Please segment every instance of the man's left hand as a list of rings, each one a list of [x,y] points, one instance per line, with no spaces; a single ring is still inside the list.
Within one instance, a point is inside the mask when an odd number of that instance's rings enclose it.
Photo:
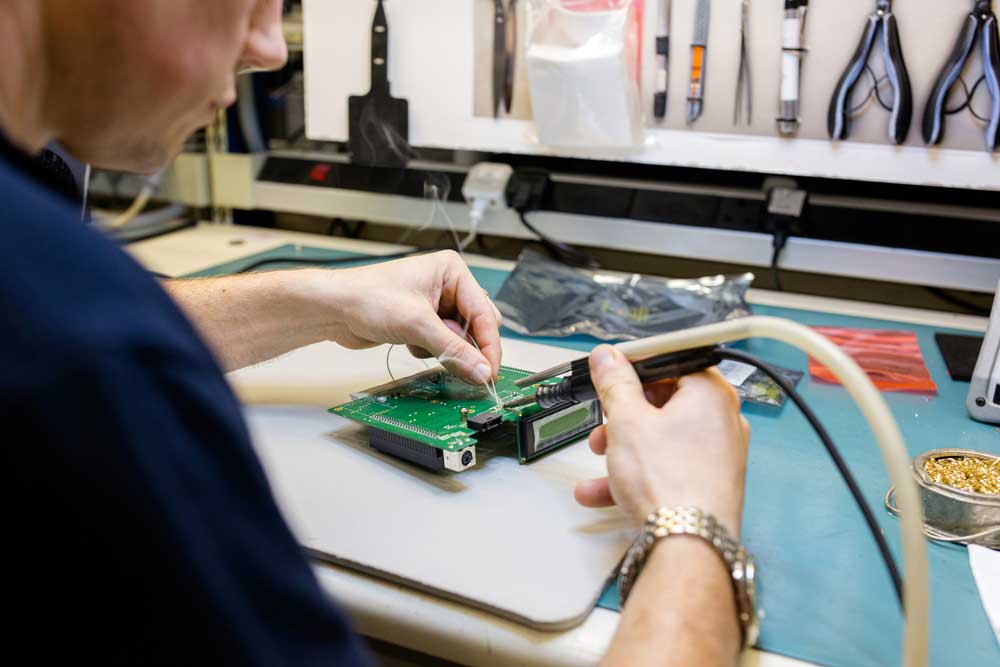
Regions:
[[[453,251],[444,251],[385,263],[316,274],[319,286],[329,281],[319,293],[329,300],[337,320],[332,326],[327,337],[350,349],[361,349],[384,343],[404,344],[418,357],[435,357],[451,372],[470,383],[481,384],[498,375],[501,359],[499,330],[501,315],[458,254]]]

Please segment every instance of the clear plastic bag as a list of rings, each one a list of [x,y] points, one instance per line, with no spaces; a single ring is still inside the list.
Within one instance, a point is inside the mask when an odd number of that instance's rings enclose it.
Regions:
[[[643,0],[531,0],[526,57],[533,112],[539,143],[556,147],[614,149],[639,147],[643,142],[643,122],[640,98],[640,65]]]
[[[778,384],[765,373],[756,367],[733,360],[726,360],[719,364],[718,368],[725,378],[736,390],[741,399],[748,402],[780,408],[786,402],[787,396]],[[796,387],[804,375],[802,371],[783,368],[772,364],[772,368],[780,374],[792,387]]]
[[[551,260],[531,251],[525,251],[497,296],[496,303],[504,317],[504,326],[523,335],[561,337],[583,333],[604,340],[631,340],[749,315],[750,310],[744,295],[755,277],[750,273],[729,277],[720,275],[693,279],[670,279],[640,275],[576,269]]]
[[[910,331],[879,330],[832,327],[812,327],[831,340],[856,361],[867,374],[878,389],[886,391],[936,392],[937,388],[925,364],[916,334]],[[831,383],[838,383],[836,377],[816,359],[809,357],[809,371],[814,378]]]

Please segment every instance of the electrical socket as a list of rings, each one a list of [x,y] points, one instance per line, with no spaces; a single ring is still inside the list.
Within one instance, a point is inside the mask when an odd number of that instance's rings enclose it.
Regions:
[[[506,191],[513,172],[512,166],[506,164],[482,162],[477,164],[468,172],[462,187],[462,193],[465,200],[469,202],[480,201],[487,202],[489,209],[498,210],[507,208],[506,197]]]

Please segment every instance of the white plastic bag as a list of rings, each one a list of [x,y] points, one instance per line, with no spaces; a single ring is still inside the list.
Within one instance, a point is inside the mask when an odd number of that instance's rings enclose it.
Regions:
[[[641,17],[643,0],[531,0],[526,58],[533,110],[539,143],[555,147],[584,148],[630,148],[643,145],[643,133],[639,78],[639,51],[641,43]]]

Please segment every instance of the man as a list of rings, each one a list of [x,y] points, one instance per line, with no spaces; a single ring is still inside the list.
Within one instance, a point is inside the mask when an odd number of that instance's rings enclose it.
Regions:
[[[0,189],[6,206],[0,216],[0,309],[0,412],[5,430],[7,607],[15,622],[6,635],[8,653],[36,662],[296,665],[369,665],[366,650],[322,591],[279,514],[253,451],[237,405],[220,371],[255,363],[313,342],[331,339],[354,349],[388,342],[406,344],[417,354],[435,356],[466,381],[478,383],[497,372],[500,364],[499,315],[455,253],[440,253],[377,266],[337,271],[308,270],[166,284],[170,295],[124,254],[79,222],[79,209],[49,185],[31,157],[53,138],[82,160],[101,167],[150,172],[168,163],[188,134],[234,100],[234,72],[244,67],[273,68],[284,63],[279,0],[10,0],[0,3],[0,46],[5,66],[0,72]],[[733,392],[714,371],[643,389],[622,355],[603,345],[590,360],[609,422],[590,437],[594,452],[607,455],[609,479],[581,482],[576,499],[587,506],[617,504],[637,525],[655,507],[693,504],[738,535],[748,430]],[[693,537],[662,539],[643,567],[606,660],[607,664],[733,664],[740,636],[729,575],[710,545]],[[458,321],[468,321],[478,349],[463,338]]]

